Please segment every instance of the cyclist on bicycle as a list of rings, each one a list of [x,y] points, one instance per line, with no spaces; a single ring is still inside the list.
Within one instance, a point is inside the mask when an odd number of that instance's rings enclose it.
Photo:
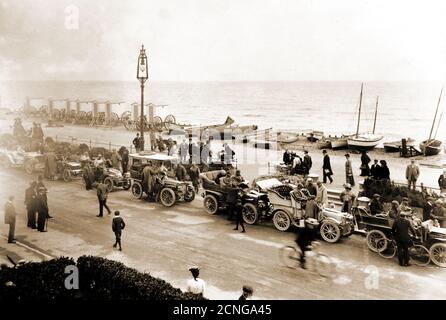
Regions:
[[[296,243],[300,249],[300,265],[302,269],[306,269],[305,262],[305,251],[310,251],[312,242],[315,237],[315,231],[319,224],[317,220],[312,218],[306,218],[305,221],[304,227],[297,228],[297,232]]]

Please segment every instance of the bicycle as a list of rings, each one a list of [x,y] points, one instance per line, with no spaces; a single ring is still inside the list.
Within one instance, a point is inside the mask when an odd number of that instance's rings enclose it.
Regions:
[[[305,264],[312,266],[313,271],[316,271],[321,277],[328,278],[333,278],[335,275],[335,265],[333,261],[326,255],[318,250],[319,245],[320,247],[320,242],[314,241],[310,247],[311,251],[307,251],[306,257],[307,263]],[[281,248],[279,253],[281,261],[285,266],[289,268],[296,269],[300,268],[300,256],[301,250],[296,246],[287,245]]]
[[[420,266],[427,266],[430,262],[430,254],[427,248],[420,244],[416,244],[411,240],[409,248],[409,258],[415,265]],[[397,244],[395,240],[391,239],[385,239],[378,240],[378,245],[380,241],[387,241],[387,246],[383,251],[378,252],[381,257],[388,259],[394,258],[397,253]]]

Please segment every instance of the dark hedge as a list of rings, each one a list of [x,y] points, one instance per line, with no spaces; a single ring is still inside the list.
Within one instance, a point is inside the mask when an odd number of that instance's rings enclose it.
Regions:
[[[81,256],[76,263],[73,259],[64,257],[39,263],[29,263],[13,268],[1,268],[0,273],[0,300],[76,300],[80,299],[97,300],[188,300],[203,299],[202,297],[188,293],[184,293],[179,289],[174,287],[165,281],[154,277],[146,273],[142,273],[134,269],[127,267],[122,263],[94,256]],[[68,275],[65,272],[65,266],[77,265],[79,272],[79,290],[69,290],[65,288],[65,280]],[[13,286],[7,284],[12,281]]]

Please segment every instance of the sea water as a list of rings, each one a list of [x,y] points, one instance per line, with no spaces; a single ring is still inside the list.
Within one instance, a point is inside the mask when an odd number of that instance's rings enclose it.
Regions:
[[[223,123],[229,114],[240,125],[249,125],[256,124],[260,129],[273,127],[274,129],[303,131],[309,129],[321,130],[328,134],[356,132],[361,82],[153,82],[149,80],[145,86],[145,102],[167,106],[157,108],[156,113],[164,118],[167,114],[173,114],[179,123],[201,125]],[[377,95],[379,99],[376,127],[376,132],[385,135],[387,140],[405,137],[412,137],[418,140],[426,139],[429,135],[441,87],[441,83],[395,82],[364,82],[360,132],[372,131]],[[31,97],[31,105],[37,108],[48,104],[47,98],[105,102],[106,100],[114,102],[113,111],[119,115],[131,108],[131,104],[140,102],[140,88],[139,83],[135,78],[134,82],[79,81],[31,82],[0,82],[0,106],[13,109],[23,107],[26,97]],[[446,137],[445,121],[443,118],[438,129],[437,138],[443,141]],[[63,106],[64,101],[54,101],[56,107]],[[446,102],[442,102],[437,118],[439,117]],[[84,103],[82,108],[89,106]]]

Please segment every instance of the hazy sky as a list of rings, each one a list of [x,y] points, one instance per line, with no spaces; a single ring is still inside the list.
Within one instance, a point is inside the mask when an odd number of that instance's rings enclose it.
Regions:
[[[137,58],[140,46],[143,42],[149,53],[150,79],[175,81],[202,80],[400,80],[445,81],[446,74],[446,1],[338,0],[315,1],[305,0],[163,0],[152,1],[71,0],[0,0],[0,79],[47,80],[135,80]],[[78,8],[79,27],[73,29],[73,12],[71,4]]]

